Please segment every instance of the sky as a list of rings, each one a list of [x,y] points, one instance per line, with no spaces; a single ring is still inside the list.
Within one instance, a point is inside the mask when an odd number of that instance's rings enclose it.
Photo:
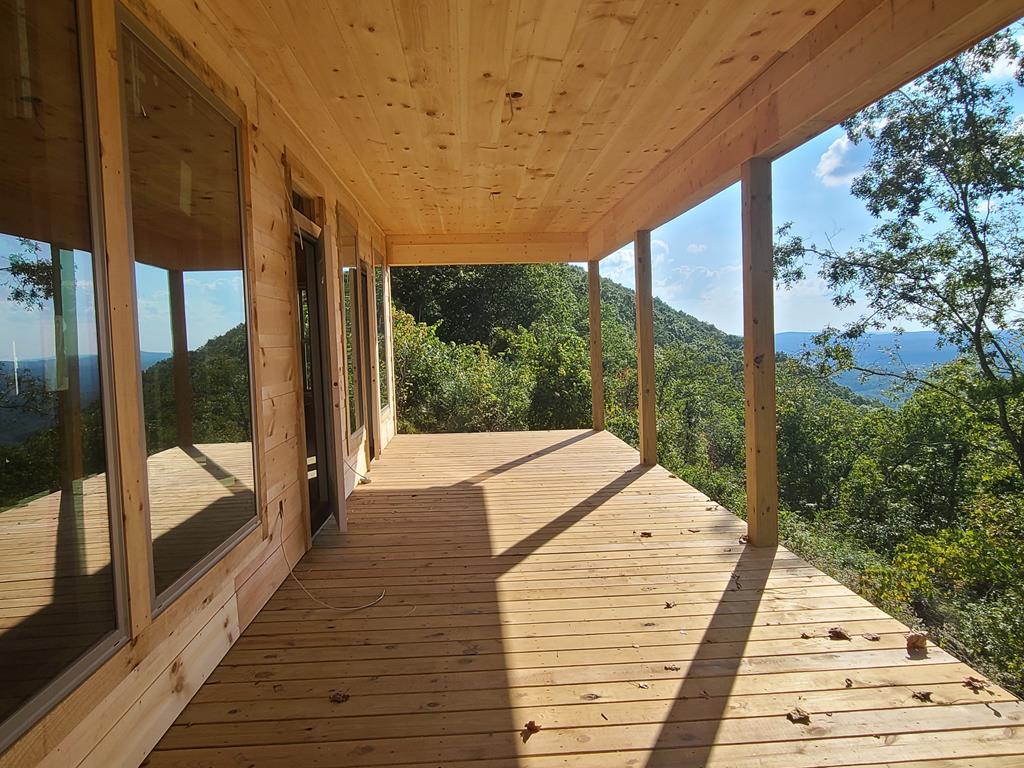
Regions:
[[[740,184],[736,184],[652,232],[652,281],[654,294],[672,306],[734,335],[742,333]],[[793,232],[811,242],[824,243],[827,237],[840,252],[854,245],[876,225],[861,201],[850,195],[850,184],[871,155],[868,144],[853,145],[838,125],[773,162],[773,226],[793,222]],[[776,331],[817,331],[828,325],[839,325],[860,315],[859,306],[840,309],[832,304],[826,286],[813,266],[806,271],[809,278],[787,290],[776,287],[775,300]],[[633,252],[631,244],[601,260],[601,275],[628,287],[634,287]],[[994,80],[1012,83],[1012,70],[1008,62],[993,72]],[[1018,115],[1024,115],[1024,92],[1015,86],[1013,103]],[[906,330],[924,330],[919,326],[905,324]]]
[[[184,280],[188,348],[194,350],[244,321],[244,301],[242,272],[232,271],[187,272]],[[54,353],[54,324],[52,303],[47,300],[41,308],[13,302],[5,286],[0,288],[0,360],[26,360],[52,357]],[[136,267],[140,344],[142,351],[164,353],[171,352],[171,339],[168,282],[165,270],[139,263]],[[74,254],[77,331],[79,355],[96,355],[97,344],[95,288],[91,254],[75,250]],[[0,233],[0,271],[9,265],[9,254],[22,252],[18,239]],[[49,258],[49,247],[40,243],[42,256]],[[0,284],[10,280],[0,273]]]

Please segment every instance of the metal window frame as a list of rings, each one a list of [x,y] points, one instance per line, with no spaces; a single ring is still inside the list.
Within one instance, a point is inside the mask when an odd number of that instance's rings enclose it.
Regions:
[[[104,447],[115,627],[70,664],[56,677],[23,703],[13,714],[0,724],[0,752],[4,751],[110,659],[130,638],[122,512],[119,492],[121,483],[116,408],[112,390],[111,331],[109,312],[109,297],[103,216],[104,202],[102,195],[101,173],[91,0],[75,0],[84,141],[96,311],[96,328],[101,407],[103,411]]]
[[[253,515],[232,534],[194,564],[160,593],[156,592],[151,535],[149,551],[151,582],[150,596],[153,620],[189,590],[197,581],[254,531],[262,527],[263,519],[260,454],[256,429],[258,422],[258,406],[254,359],[257,352],[252,328],[252,310],[254,295],[249,267],[251,247],[245,208],[247,175],[243,166],[245,160],[243,134],[246,128],[244,119],[232,110],[139,19],[122,4],[117,3],[117,38],[119,51],[123,52],[126,33],[130,34],[154,56],[227,121],[234,130],[243,288],[248,360],[250,410],[250,440],[253,464]],[[121,116],[125,134],[124,155],[130,256],[135,264],[130,178],[130,152],[127,127],[128,111],[123,87],[120,94]],[[151,520],[150,496],[147,482],[145,507],[147,526]],[[124,55],[119,55],[119,70],[123,80],[126,65]],[[141,447],[143,466],[148,466],[144,434]],[[143,407],[141,377],[137,405]],[[133,310],[138,327],[138,308],[135,300]]]

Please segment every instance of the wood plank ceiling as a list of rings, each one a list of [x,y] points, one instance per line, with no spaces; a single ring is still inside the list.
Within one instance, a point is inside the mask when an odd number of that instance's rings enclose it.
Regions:
[[[839,0],[673,0],[208,0],[209,17],[307,134],[388,234],[584,231],[757,74],[829,14]]]

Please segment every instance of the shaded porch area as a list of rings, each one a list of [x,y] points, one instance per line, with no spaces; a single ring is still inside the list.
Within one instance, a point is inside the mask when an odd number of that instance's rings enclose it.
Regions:
[[[1013,696],[993,685],[974,692],[962,681],[976,672],[937,647],[914,659],[906,652],[903,625],[783,548],[752,548],[740,542],[747,525],[660,466],[641,466],[637,452],[607,432],[581,431],[397,436],[374,465],[372,482],[358,486],[348,501],[349,532],[323,531],[294,572],[316,600],[287,578],[145,762],[151,766],[574,766],[843,766],[879,764],[1020,765],[1024,752],[1024,711]],[[809,714],[806,724],[786,718],[797,707]],[[372,602],[384,591],[383,600],[355,613],[343,609]],[[832,627],[841,627],[850,639],[829,638]]]

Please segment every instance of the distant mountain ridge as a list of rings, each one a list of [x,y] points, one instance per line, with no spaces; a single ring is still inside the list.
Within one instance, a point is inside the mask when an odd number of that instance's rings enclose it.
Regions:
[[[940,335],[933,331],[917,331],[900,334],[892,333],[871,333],[865,335],[854,352],[859,365],[882,370],[908,370],[918,373],[923,373],[933,366],[950,362],[958,356],[958,351],[950,345],[940,345]],[[892,400],[885,392],[894,384],[891,378],[880,376],[871,376],[863,381],[860,373],[847,372],[834,377],[837,382],[863,396],[883,400]],[[799,357],[814,346],[813,342],[816,332],[783,332],[775,335],[776,351],[794,357]],[[894,361],[890,353],[895,349],[898,353],[898,360]]]

